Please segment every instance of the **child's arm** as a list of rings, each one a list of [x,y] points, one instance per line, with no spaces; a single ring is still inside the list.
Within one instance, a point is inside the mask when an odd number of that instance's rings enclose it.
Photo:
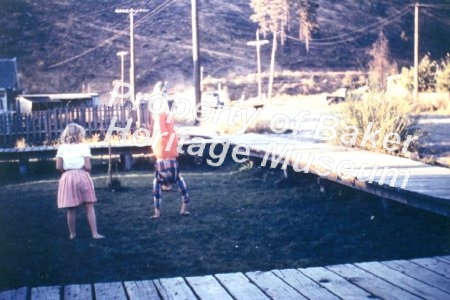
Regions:
[[[90,157],[84,157],[84,170],[88,172],[90,172],[92,167],[91,168],[91,164]]]
[[[63,164],[63,159],[61,157],[57,157],[56,160],[56,168],[57,170],[62,172],[64,171]]]

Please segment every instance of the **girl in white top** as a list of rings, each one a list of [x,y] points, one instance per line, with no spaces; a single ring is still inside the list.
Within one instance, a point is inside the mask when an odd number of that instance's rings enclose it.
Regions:
[[[58,148],[56,156],[56,168],[63,173],[59,181],[58,192],[58,208],[67,208],[67,219],[70,235],[70,239],[76,238],[76,208],[82,204],[85,205],[88,222],[94,239],[100,239],[105,237],[97,232],[97,228],[95,211],[93,204],[97,201],[93,183],[89,173],[91,169],[91,164],[90,160],[91,154],[89,146],[82,143],[85,135],[85,129],[81,126],[74,123],[69,123],[61,134],[61,144]]]

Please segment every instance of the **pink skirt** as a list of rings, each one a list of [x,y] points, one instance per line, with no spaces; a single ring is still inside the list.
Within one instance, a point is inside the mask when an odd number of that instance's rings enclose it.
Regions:
[[[97,201],[94,188],[94,185],[89,173],[84,170],[80,169],[78,170],[69,170],[64,172],[61,177],[59,181],[58,192],[58,198],[57,200],[58,208],[76,207],[83,203],[92,203]]]

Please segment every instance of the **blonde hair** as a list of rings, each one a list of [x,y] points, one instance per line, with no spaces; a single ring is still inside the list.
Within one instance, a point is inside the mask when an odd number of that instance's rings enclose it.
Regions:
[[[75,123],[69,123],[63,131],[61,135],[61,142],[66,144],[70,144],[81,143],[84,138],[86,133],[85,129],[81,126]]]

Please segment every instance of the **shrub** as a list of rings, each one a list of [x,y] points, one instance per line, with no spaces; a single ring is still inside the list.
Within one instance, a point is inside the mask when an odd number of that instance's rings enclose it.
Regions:
[[[440,64],[438,64],[438,68],[436,72],[436,90],[439,92],[450,92],[450,54],[447,54],[445,59],[442,60]]]
[[[418,136],[420,135],[415,124],[415,120],[410,114],[413,107],[411,102],[406,99],[392,99],[388,97],[383,93],[370,93],[362,100],[354,100],[349,98],[346,102],[341,104],[339,113],[341,121],[340,125],[337,130],[340,137],[345,133],[352,134],[351,130],[347,126],[352,126],[356,127],[359,133],[354,144],[358,147],[368,150],[393,154],[400,154],[401,146],[394,152],[386,150],[383,146],[383,139],[390,133],[396,133],[400,136],[402,144],[406,139],[408,134]],[[373,123],[371,131],[380,130],[380,132],[375,138],[376,146],[374,149],[370,141],[362,145],[364,133],[370,126],[369,122]],[[394,145],[388,142],[388,148]]]
[[[424,92],[446,92],[450,91],[450,54],[447,54],[446,58],[439,62],[435,61],[431,59],[429,54],[426,54],[419,63],[418,70],[419,87],[419,91]],[[403,68],[401,73],[402,75],[402,84],[406,87],[411,91],[413,90],[414,70],[414,66],[409,68]]]

